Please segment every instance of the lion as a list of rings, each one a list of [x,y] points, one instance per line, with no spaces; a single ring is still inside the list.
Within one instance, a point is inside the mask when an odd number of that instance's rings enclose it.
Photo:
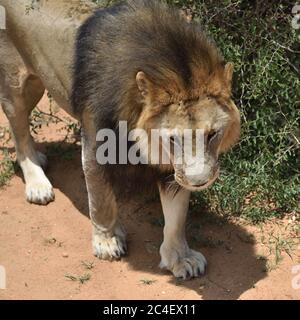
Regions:
[[[17,158],[24,175],[26,186],[26,197],[29,202],[45,205],[54,200],[53,188],[43,170],[46,160],[46,156],[36,150],[30,133],[28,116],[43,95],[46,88],[60,106],[82,123],[82,163],[87,187],[90,217],[92,224],[92,246],[94,255],[102,259],[118,259],[127,253],[126,233],[118,218],[119,194],[128,182],[133,193],[153,186],[158,186],[165,221],[163,242],[160,248],[161,261],[160,267],[170,270],[174,276],[186,279],[203,275],[208,262],[201,253],[190,248],[186,240],[185,227],[191,192],[200,191],[208,187],[219,177],[219,156],[230,149],[238,140],[240,133],[240,114],[232,99],[233,64],[225,62],[215,43],[207,37],[197,23],[187,21],[179,10],[170,7],[160,1],[148,0],[134,0],[124,1],[107,8],[98,8],[88,1],[42,0],[36,2],[33,10],[26,10],[32,1],[28,0],[18,1],[0,0],[7,13],[7,29],[0,31],[0,102],[9,121],[16,146]],[[99,164],[96,157],[97,149],[103,142],[97,140],[97,131],[108,128],[117,134],[120,121],[126,121],[129,129],[143,129],[148,135],[154,129],[167,129],[182,133],[185,129],[196,130],[201,129],[204,134],[204,150],[201,157],[193,157],[196,140],[191,138],[192,152],[185,151],[185,159],[193,158],[193,162],[174,163],[174,147],[171,151],[172,161],[168,164],[159,163],[137,164]],[[140,142],[140,151],[143,155],[148,152]],[[174,144],[178,137],[171,137]]]

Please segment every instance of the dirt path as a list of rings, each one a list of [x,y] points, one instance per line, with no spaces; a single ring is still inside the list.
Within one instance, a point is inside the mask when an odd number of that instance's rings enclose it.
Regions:
[[[48,143],[41,146],[42,150],[48,149],[49,163],[48,175],[55,188],[56,200],[46,207],[27,204],[24,198],[24,186],[19,170],[6,187],[0,189],[0,265],[5,267],[7,275],[7,288],[0,291],[0,299],[300,299],[300,291],[292,288],[292,267],[300,263],[300,249],[297,237],[292,224],[287,221],[273,221],[262,226],[251,226],[242,221],[226,221],[215,215],[197,212],[190,215],[187,232],[190,244],[204,253],[209,263],[207,274],[202,278],[184,282],[175,279],[168,273],[158,269],[159,259],[158,249],[162,239],[162,214],[159,202],[155,197],[140,196],[122,204],[122,218],[128,231],[129,247],[129,255],[120,261],[111,262],[98,260],[91,255],[91,226],[87,213],[87,198],[83,175],[80,165],[80,151],[62,143],[58,149],[52,142],[61,138],[54,127],[45,128]],[[0,126],[8,124],[0,111]]]

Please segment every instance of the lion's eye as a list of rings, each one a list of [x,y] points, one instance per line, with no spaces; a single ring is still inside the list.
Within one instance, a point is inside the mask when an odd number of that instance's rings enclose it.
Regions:
[[[217,132],[213,130],[214,131],[212,131],[208,134],[207,141],[209,143],[215,139],[217,135]]]

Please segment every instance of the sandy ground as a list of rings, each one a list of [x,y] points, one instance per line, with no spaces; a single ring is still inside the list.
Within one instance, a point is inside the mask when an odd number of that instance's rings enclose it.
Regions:
[[[87,197],[82,169],[80,163],[80,150],[76,149],[70,152],[68,143],[59,143],[59,152],[52,152],[63,134],[56,131],[57,127],[51,125],[42,130],[39,147],[43,150],[48,150],[49,165],[47,174],[55,188],[56,201],[45,207],[33,205],[26,202],[24,196],[24,186],[20,169],[5,187],[0,189],[0,265],[5,266],[7,277],[7,286],[5,290],[0,290],[0,299],[190,299],[300,299],[300,289],[293,288],[292,283],[298,283],[292,271],[293,266],[300,264],[300,248],[298,243],[297,234],[293,232],[293,224],[287,219],[269,222],[260,226],[253,226],[240,219],[229,221],[212,214],[201,212],[190,213],[187,230],[188,238],[192,247],[201,251],[207,258],[209,265],[206,275],[201,278],[184,282],[173,278],[170,274],[158,268],[159,260],[158,248],[162,240],[162,212],[157,196],[139,195],[132,199],[124,201],[121,206],[121,216],[128,233],[129,255],[121,260],[112,262],[98,260],[91,254],[91,224],[88,216]],[[7,126],[7,122],[0,110],[0,126]],[[4,146],[0,139],[0,148]]]

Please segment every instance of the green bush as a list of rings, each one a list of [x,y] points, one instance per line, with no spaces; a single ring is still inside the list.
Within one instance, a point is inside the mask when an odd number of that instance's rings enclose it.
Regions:
[[[195,195],[194,204],[205,203],[209,209],[224,214],[241,214],[257,222],[271,216],[280,216],[284,214],[299,212],[300,181],[299,177],[300,161],[299,152],[300,142],[300,83],[299,79],[300,67],[300,33],[293,29],[291,24],[294,1],[282,1],[212,0],[169,0],[168,3],[177,5],[202,24],[204,29],[216,42],[226,60],[235,62],[234,98],[242,113],[242,133],[240,143],[221,160],[223,169],[219,181],[206,191]],[[98,1],[97,3],[106,4],[114,1]]]
[[[222,159],[222,174],[218,182],[211,188],[195,197],[196,203],[204,199],[208,207],[223,214],[242,214],[257,222],[267,217],[299,211],[299,200],[300,191],[299,176],[300,162],[299,158],[300,136],[299,124],[300,114],[300,89],[299,72],[300,53],[299,49],[300,33],[293,29],[291,24],[294,1],[269,1],[219,0],[217,1],[168,1],[183,6],[195,19],[200,21],[208,34],[214,39],[227,60],[235,62],[234,98],[242,113],[242,134],[240,143]]]

